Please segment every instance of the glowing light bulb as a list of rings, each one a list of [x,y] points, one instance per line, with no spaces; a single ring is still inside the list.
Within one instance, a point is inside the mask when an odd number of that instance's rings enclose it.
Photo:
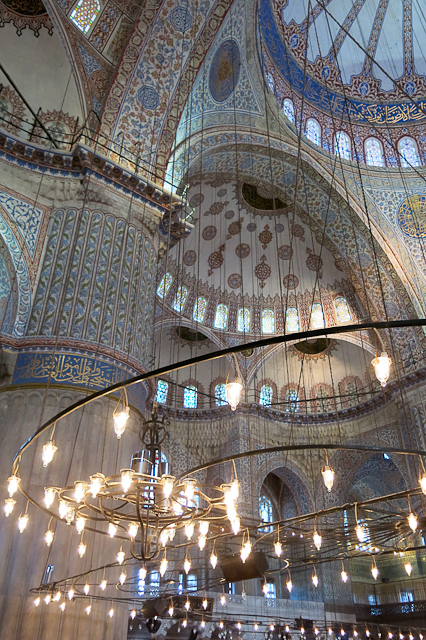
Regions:
[[[348,575],[346,571],[344,570],[342,570],[341,575],[342,582],[346,583],[348,579]]]
[[[61,591],[58,590],[54,596],[53,596],[52,600],[56,602],[58,602],[61,598]]]
[[[13,511],[16,501],[12,498],[8,498],[5,500],[4,509],[5,517],[9,517]]]
[[[357,524],[355,528],[355,531],[358,539],[360,543],[364,542],[366,536],[366,532],[364,526],[360,525],[362,524]]]
[[[104,577],[101,582],[99,586],[101,590],[105,590],[107,585],[107,581]]]
[[[18,491],[20,484],[21,480],[18,476],[14,475],[13,475],[8,478],[8,489],[9,497],[11,497]]]
[[[188,558],[185,558],[184,565],[183,565],[185,573],[188,574],[191,568],[191,563]]]
[[[127,493],[132,485],[134,472],[130,469],[123,469],[125,470],[121,470],[121,484],[124,492]]]
[[[224,625],[223,621],[220,621],[219,624],[219,628],[223,629]]]
[[[111,619],[114,615],[114,608],[113,610],[112,606],[108,612],[108,615]]]
[[[192,537],[194,533],[194,524],[195,523],[191,522],[185,525],[185,534],[188,540],[190,540]]]
[[[215,569],[217,565],[218,561],[218,557],[217,556],[213,551],[210,557],[210,563],[213,569]]]
[[[201,521],[200,523],[199,530],[201,535],[203,536],[207,536],[209,529],[209,522],[207,521]]]
[[[240,529],[240,519],[241,518],[237,517],[232,521],[231,525],[234,535],[236,535],[239,533]]]
[[[186,498],[190,501],[193,499],[196,486],[196,480],[192,479],[186,479],[184,483],[184,494]]]
[[[110,522],[108,528],[108,533],[111,538],[113,538],[116,534],[117,530],[117,526],[114,523]]]
[[[412,531],[415,532],[417,528],[418,524],[417,516],[413,513],[411,512],[408,517],[408,523]]]
[[[370,633],[368,629],[366,629],[365,635],[368,637],[370,637]]]
[[[183,513],[183,509],[182,506],[179,501],[175,501],[172,505],[172,509],[175,514],[176,515],[180,515]]]
[[[125,582],[127,577],[126,572],[125,574],[124,571],[120,574],[119,579],[119,581],[122,586]]]
[[[63,613],[65,611],[66,603],[64,600],[59,606],[59,607]]]
[[[165,498],[169,498],[173,491],[175,478],[172,476],[168,475],[164,475],[162,478],[163,488],[163,493]]]
[[[270,631],[274,631],[275,628],[273,624],[271,622],[270,628],[269,626],[270,630]]]
[[[144,581],[146,579],[147,573],[147,569],[145,567],[141,567],[139,571],[139,576],[140,580]]]
[[[92,605],[88,605],[85,609],[86,614],[89,616],[91,612],[92,607],[90,606]]]
[[[379,573],[379,571],[376,565],[373,565],[372,569],[371,570],[372,575],[375,580],[377,580]]]
[[[121,566],[125,558],[125,553],[120,547],[120,551],[117,554],[117,561]]]
[[[79,557],[81,558],[85,555],[87,547],[87,545],[82,542],[80,542],[77,549]]]
[[[71,587],[69,590],[67,596],[68,594],[68,599],[71,601],[74,597],[75,592],[73,588]]]
[[[340,635],[343,636],[345,635],[345,632],[343,628],[340,630]]]
[[[327,488],[328,492],[331,492],[334,482],[335,473],[334,472],[332,468],[328,465],[326,465],[321,471],[323,478],[324,483],[326,488]]]
[[[65,519],[67,515],[68,511],[68,506],[66,502],[62,500],[59,500],[59,504],[58,509],[59,515],[61,519]]]
[[[86,492],[87,485],[85,482],[77,481],[73,484],[75,484],[74,496],[75,500],[79,503],[84,499]]]
[[[251,552],[252,548],[251,542],[247,541],[242,547],[240,556],[243,563],[245,563]]]
[[[389,631],[388,634],[388,638],[391,640],[393,638],[393,634]]]
[[[20,533],[23,533],[27,526],[28,525],[29,517],[27,513],[25,513],[18,518],[18,528]]]
[[[206,597],[205,597],[202,602],[202,606],[206,611],[208,604],[208,602]]]
[[[318,534],[317,531],[315,531],[313,537],[314,544],[318,551],[321,549],[322,539],[321,535]]]
[[[40,600],[41,601],[40,597],[37,597],[34,601],[35,608],[36,606],[37,608],[40,604]]]
[[[44,599],[45,604],[48,605],[50,603],[51,599],[51,595],[49,594],[47,594]]]
[[[130,414],[130,410],[129,407],[123,407],[121,411],[113,414],[114,430],[118,440],[119,440],[125,431]]]
[[[201,628],[205,628],[205,623],[204,619],[203,619],[200,624]]]
[[[163,558],[160,564],[159,573],[160,571],[160,575],[162,578],[165,574],[167,570],[168,566],[168,562],[166,558]]]
[[[259,626],[258,623],[254,623],[254,631],[258,631]]]
[[[135,609],[134,609],[130,612],[130,616],[132,620],[135,618],[137,614]]]
[[[77,533],[80,534],[83,532],[85,526],[85,522],[86,522],[85,518],[80,515],[78,516],[77,517],[75,523]]]
[[[55,497],[55,491],[52,487],[49,487],[45,488],[45,494],[44,501],[46,508],[50,508],[54,501]]]
[[[90,590],[90,585],[87,583],[86,582],[83,588],[83,592],[84,590],[85,595],[88,595]]]
[[[190,602],[187,598],[187,601],[186,601],[184,606],[187,611],[190,609]]]
[[[173,617],[174,612],[174,608],[173,605],[170,605],[169,610],[168,608],[168,613],[170,617]]]
[[[187,621],[185,618],[182,623],[182,625],[185,629],[187,626]]]
[[[319,633],[319,631],[317,627],[315,627],[314,630],[314,634],[317,636]]]
[[[291,593],[292,589],[293,589],[293,585],[291,580],[289,579],[286,584],[286,586],[289,592]]]
[[[392,364],[392,359],[388,357],[387,352],[382,352],[380,356],[373,359],[371,363],[373,365],[376,377],[381,384],[382,387],[385,387],[390,375],[390,368]]]
[[[225,386],[225,396],[228,403],[232,411],[236,410],[240,402],[243,389],[243,387],[240,380],[237,378],[235,382],[227,383]]]
[[[285,628],[285,632],[288,633],[289,633],[290,629],[288,625],[286,625]]]
[[[220,598],[220,602],[221,606],[225,606],[226,604],[226,597],[223,593]]]
[[[404,566],[405,570],[408,575],[408,576],[412,576],[411,575],[413,568],[410,562],[407,562]]]
[[[90,477],[90,483],[89,490],[93,498],[96,498],[99,493],[103,487],[105,478],[103,474],[99,473],[97,473]]]
[[[199,549],[202,550],[205,548],[206,544],[206,537],[202,535],[200,537],[199,535],[198,543]]]
[[[312,577],[312,582],[315,587],[318,587],[319,581],[318,577],[315,573]]]
[[[265,581],[262,588],[264,595],[267,596],[269,592],[269,587],[267,582]]]
[[[138,531],[138,525],[135,523],[130,523],[128,527],[128,534],[132,539],[136,538]]]
[[[165,529],[161,532],[160,537],[160,543],[163,545],[161,546],[166,546],[166,545],[169,540],[169,533],[167,529]]]
[[[328,635],[330,635],[330,637],[333,633],[332,629],[330,628],[328,628]]]
[[[236,626],[238,629],[239,630],[241,630],[242,626],[240,622],[238,622]]]
[[[52,461],[57,450],[57,448],[54,444],[53,441],[50,441],[42,446],[42,461],[43,467],[47,467]]]
[[[282,555],[282,546],[281,542],[277,541],[274,545],[275,554],[279,557]]]

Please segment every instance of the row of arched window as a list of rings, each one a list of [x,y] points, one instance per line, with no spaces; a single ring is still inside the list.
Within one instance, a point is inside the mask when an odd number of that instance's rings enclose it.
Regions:
[[[350,322],[352,318],[347,301],[343,296],[337,296],[334,300],[335,309],[338,322],[343,323]],[[325,327],[325,319],[322,304],[318,302],[313,302],[311,311],[310,325],[312,329],[320,329]],[[267,308],[262,310],[261,317],[262,333],[267,334],[275,333],[275,309]],[[237,314],[237,332],[250,332],[251,324],[251,310],[246,307],[239,307]],[[285,315],[286,333],[300,331],[299,315],[297,307],[288,307]],[[215,329],[223,330],[227,328],[228,318],[228,305],[221,303],[217,305],[213,325]],[[194,321],[200,323],[204,321],[207,308],[207,299],[201,295],[195,300],[192,316]],[[176,293],[172,306],[175,311],[182,312],[188,296],[188,288],[181,284]],[[172,275],[168,272],[163,277],[157,289],[157,294],[161,299],[165,298],[173,281]]]
[[[411,136],[404,136],[398,141],[397,146],[399,153],[401,166],[404,168],[417,167],[421,165],[420,156],[416,142]],[[369,137],[364,142],[365,161],[367,165],[371,166],[386,167],[385,158],[382,142],[374,137]],[[342,159],[351,160],[353,156],[351,139],[347,133],[343,131],[337,131],[334,137],[334,153],[340,156]],[[322,133],[320,123],[314,118],[308,118],[305,127],[305,135],[311,142],[319,146],[322,144]],[[295,119],[294,105],[292,99],[286,98],[283,103],[283,112],[290,121],[294,123]]]

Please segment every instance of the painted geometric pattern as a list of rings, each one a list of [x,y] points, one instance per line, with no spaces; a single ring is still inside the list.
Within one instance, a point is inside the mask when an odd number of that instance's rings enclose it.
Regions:
[[[10,299],[12,289],[12,285],[9,272],[7,268],[6,263],[2,255],[0,253],[0,330],[10,325],[11,319],[11,307],[12,307]]]
[[[43,210],[37,208],[28,203],[17,199],[4,192],[0,192],[0,204],[7,212],[10,218],[16,225],[28,249],[31,258],[34,258],[35,250],[40,229],[44,214]]]
[[[82,31],[86,34],[89,30],[100,10],[100,4],[98,0],[79,0],[79,1],[76,7],[72,12],[70,16],[71,21]]]

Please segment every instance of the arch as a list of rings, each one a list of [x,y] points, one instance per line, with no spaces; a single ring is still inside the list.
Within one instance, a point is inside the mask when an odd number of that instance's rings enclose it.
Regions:
[[[321,145],[321,127],[318,121],[314,118],[309,118],[306,123],[306,137],[313,143],[319,146]]]
[[[251,310],[245,307],[238,308],[237,323],[237,332],[250,332],[251,315]]]
[[[277,397],[277,389],[276,384],[273,380],[269,379],[263,379],[258,382],[256,392],[257,390],[257,396],[259,399],[259,404],[265,407],[270,407],[272,403],[276,401]]]
[[[286,311],[286,333],[297,332],[300,330],[299,315],[297,307],[289,307]]]
[[[272,500],[264,494],[259,496],[259,516],[262,521],[268,526],[268,523],[272,523],[274,519],[273,514]],[[261,531],[267,532],[272,530],[272,528],[269,524],[269,526],[262,527]]]
[[[402,168],[408,168],[417,167],[421,165],[420,159],[416,142],[412,137],[408,136],[403,136],[398,142],[398,150],[400,154],[400,163]]]
[[[350,375],[342,379],[339,383],[339,395],[345,396],[341,398],[341,404],[343,408],[348,408],[357,405],[361,401],[358,394],[362,391],[363,385],[361,380],[358,376],[354,376]]]
[[[318,302],[314,302],[312,305],[310,319],[311,330],[317,329],[325,328],[325,321],[322,304]]]
[[[194,305],[193,314],[193,320],[201,324],[204,320],[205,315],[207,308],[207,302],[206,298],[201,296],[197,298]]]
[[[313,386],[310,391],[311,406],[311,410],[315,412],[327,413],[336,410],[335,394],[332,386],[326,383],[321,382]]]
[[[198,404],[198,389],[196,385],[192,384],[185,387],[183,394],[183,404],[184,408],[196,409]]]
[[[293,101],[289,98],[285,98],[283,102],[283,104],[282,109],[285,116],[293,123],[295,118],[294,115],[294,106]]]
[[[385,161],[382,144],[377,138],[371,137],[367,138],[364,144],[366,164],[372,166],[385,167]]]
[[[339,323],[344,323],[352,321],[352,316],[346,298],[342,296],[337,296],[334,300],[334,304],[336,312],[337,319]]]
[[[157,383],[156,401],[161,404],[167,404],[168,390],[169,385],[167,381],[160,379]]]
[[[6,247],[0,237],[0,332],[4,334],[12,334],[17,311],[18,299],[16,281],[16,274],[11,257]]]
[[[172,277],[171,273],[167,272],[163,276],[157,289],[157,294],[162,300],[166,297],[171,285],[173,281],[173,277]]]
[[[173,303],[173,309],[179,313],[180,312],[181,312],[185,305],[188,294],[188,288],[183,285],[181,285],[178,289],[175,296]]]
[[[70,19],[78,28],[82,32],[87,35],[91,28],[101,8],[99,0],[78,0],[78,1],[75,7],[71,12]]]
[[[214,328],[219,329],[226,329],[227,325],[228,315],[228,309],[227,305],[221,303],[217,305],[215,316],[214,324]]]
[[[297,383],[290,382],[282,387],[280,395],[281,401],[285,402],[284,408],[286,412],[291,413],[304,413],[306,410],[305,396],[305,392],[304,388],[299,386]]]
[[[306,475],[305,471],[300,468],[291,460],[281,455],[272,454],[267,456],[262,457],[263,462],[259,462],[259,466],[254,470],[253,487],[254,496],[260,496],[263,491],[263,486],[269,474],[273,473],[279,477],[287,486],[293,497],[299,514],[308,512],[313,509],[313,499],[310,489],[311,483]]]
[[[352,156],[351,147],[351,141],[347,133],[343,131],[338,131],[335,135],[334,146],[334,150],[335,154],[340,156],[340,158],[347,160],[351,160]]]
[[[262,333],[271,334],[275,332],[275,313],[273,309],[264,309],[262,312]]]

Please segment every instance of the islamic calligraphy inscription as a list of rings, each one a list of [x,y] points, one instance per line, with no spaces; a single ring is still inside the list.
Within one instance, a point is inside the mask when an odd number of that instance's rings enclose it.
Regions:
[[[403,232],[410,237],[419,238],[426,237],[426,195],[416,195],[409,196],[401,205],[398,212],[398,222]]]

